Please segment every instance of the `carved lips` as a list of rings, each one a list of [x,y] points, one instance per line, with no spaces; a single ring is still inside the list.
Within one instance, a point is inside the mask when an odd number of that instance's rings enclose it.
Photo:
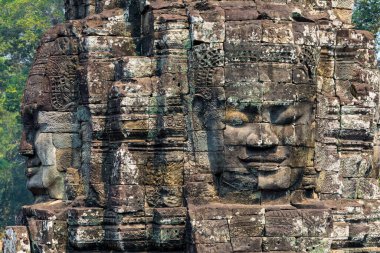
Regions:
[[[288,160],[288,152],[284,152],[284,150],[280,150],[280,151],[276,148],[271,148],[269,154],[268,150],[264,149],[263,150],[257,149],[250,155],[241,156],[241,155],[238,156],[239,160],[247,167],[249,168],[256,169],[259,171],[273,171],[278,170],[280,165],[282,165],[284,161]]]

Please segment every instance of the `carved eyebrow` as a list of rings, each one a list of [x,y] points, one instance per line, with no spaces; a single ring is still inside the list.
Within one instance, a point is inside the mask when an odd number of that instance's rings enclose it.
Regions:
[[[248,116],[245,114],[239,111],[233,110],[228,110],[226,111],[225,120],[227,121],[237,119],[241,119],[243,123],[244,122],[248,122],[249,120]]]

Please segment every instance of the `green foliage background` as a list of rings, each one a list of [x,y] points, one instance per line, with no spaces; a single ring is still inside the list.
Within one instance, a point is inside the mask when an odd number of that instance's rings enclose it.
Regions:
[[[353,22],[356,26],[356,29],[366,30],[370,31],[375,34],[379,33],[380,25],[380,1],[378,0],[356,0],[355,4],[355,8],[353,14]]]
[[[13,224],[18,211],[22,205],[32,202],[32,197],[25,188],[25,182],[23,158],[18,155],[18,145],[21,130],[19,110],[22,93],[33,58],[35,50],[44,31],[52,25],[63,20],[63,0],[0,0],[0,122],[0,227]],[[380,0],[357,0],[353,17],[353,21],[357,28],[371,31],[375,34],[379,32],[380,22]]]
[[[380,62],[380,4],[380,0],[356,0],[353,15],[352,20],[355,25],[356,29],[365,30],[371,31],[373,34],[377,35],[376,39],[377,45],[377,57]]]
[[[21,128],[19,112],[22,93],[34,55],[35,50],[43,33],[52,25],[63,20],[63,0],[0,0],[0,228],[6,225],[14,224],[15,218],[19,211],[21,206],[33,201],[31,194],[25,188],[24,160],[18,153],[18,145],[20,138]]]

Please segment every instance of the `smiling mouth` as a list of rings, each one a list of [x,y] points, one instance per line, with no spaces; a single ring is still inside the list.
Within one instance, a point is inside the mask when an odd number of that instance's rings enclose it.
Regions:
[[[251,162],[258,163],[278,163],[276,164],[282,163],[285,159],[286,161],[287,157],[281,156],[268,155],[268,156],[255,155],[253,156],[248,156],[243,158],[239,156],[239,160],[245,163],[253,163]]]
[[[280,166],[287,158],[286,156],[282,156],[270,154],[264,155],[257,154],[255,155],[243,157],[238,157],[240,161],[244,164],[244,166],[248,168],[255,169],[258,171],[266,171],[270,172],[271,171],[275,171],[279,170]]]
[[[276,163],[257,163],[253,162],[251,163],[245,163],[244,165],[246,168],[253,169],[257,171],[267,172],[271,172],[276,171],[280,169],[280,164]]]

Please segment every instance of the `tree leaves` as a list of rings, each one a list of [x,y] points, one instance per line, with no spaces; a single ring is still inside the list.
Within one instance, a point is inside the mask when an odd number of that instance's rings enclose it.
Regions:
[[[380,1],[376,0],[356,0],[352,20],[353,18],[353,22],[356,26],[356,29],[366,30],[370,31],[375,34],[377,34],[380,30]]]
[[[356,29],[367,30],[371,32],[376,35],[377,53],[378,60],[380,60],[380,35],[379,37],[380,31],[380,0],[356,0],[352,18],[354,24]]]

